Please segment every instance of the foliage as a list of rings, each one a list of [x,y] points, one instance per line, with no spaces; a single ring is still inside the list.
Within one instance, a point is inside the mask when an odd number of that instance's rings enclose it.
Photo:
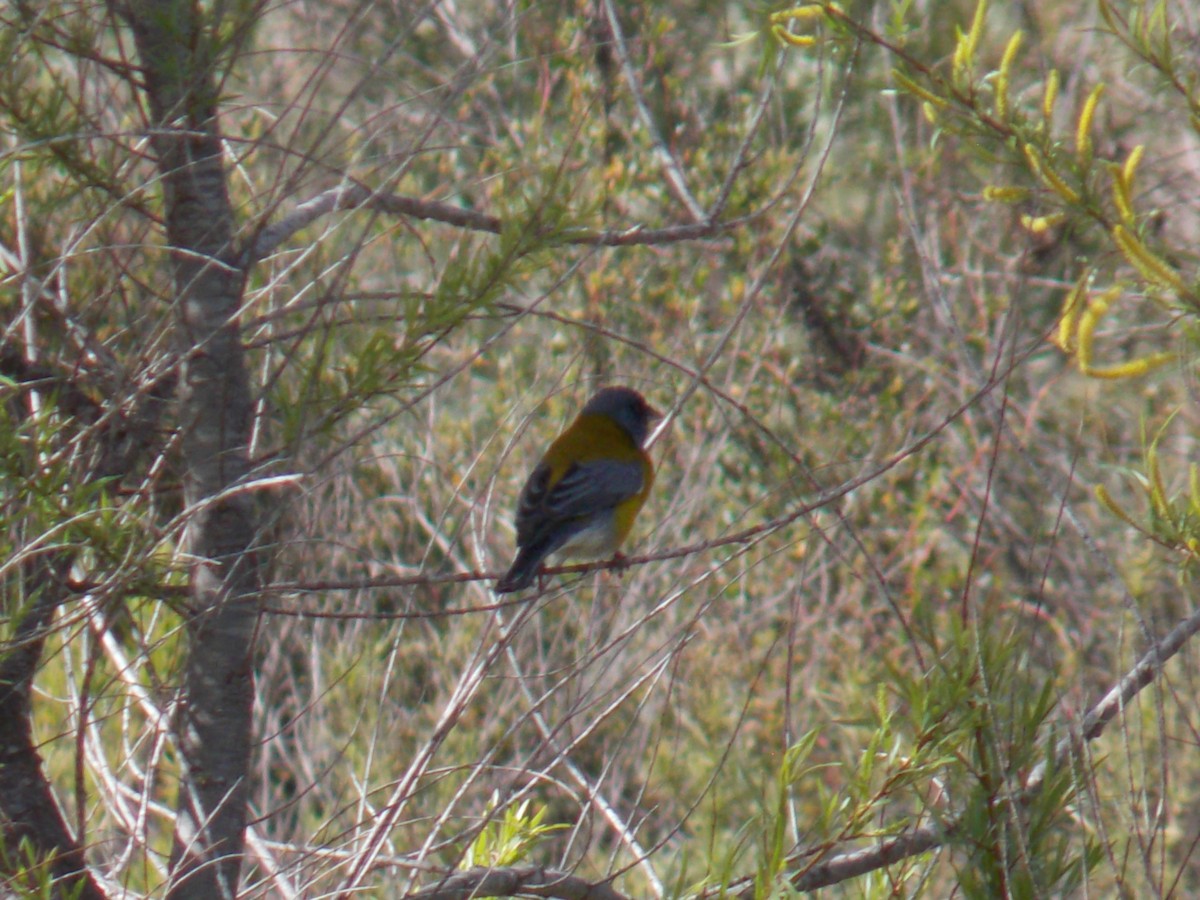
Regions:
[[[496,812],[496,803],[492,802],[486,812],[487,818],[463,859],[463,868],[479,866],[493,867],[511,866],[528,858],[530,852],[550,834],[569,827],[564,823],[553,825],[542,824],[548,808],[542,807],[531,815],[529,801],[525,800],[516,806],[508,806],[497,819],[490,818]]]

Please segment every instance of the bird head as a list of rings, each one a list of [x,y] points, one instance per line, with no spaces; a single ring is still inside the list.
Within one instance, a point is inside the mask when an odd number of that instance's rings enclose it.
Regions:
[[[663,416],[650,406],[642,395],[633,389],[625,387],[608,387],[597,392],[582,409],[581,414],[596,414],[609,416],[624,430],[639,447],[643,445],[649,435],[652,424]]]

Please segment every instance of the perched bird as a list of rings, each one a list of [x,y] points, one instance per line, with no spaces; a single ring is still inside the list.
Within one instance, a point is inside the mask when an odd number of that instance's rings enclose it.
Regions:
[[[516,592],[529,586],[545,559],[555,553],[582,559],[598,559],[615,553],[628,535],[654,481],[653,464],[644,446],[653,422],[661,417],[637,391],[624,387],[603,388],[590,399],[570,426],[551,444],[527,480],[520,496],[516,520],[518,553],[510,569],[494,586],[497,593]]]

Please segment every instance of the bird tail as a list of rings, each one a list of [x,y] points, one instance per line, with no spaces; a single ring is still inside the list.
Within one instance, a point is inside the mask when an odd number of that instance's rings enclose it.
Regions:
[[[546,553],[540,552],[542,548],[536,546],[523,548],[519,551],[512,565],[508,571],[496,584],[494,590],[498,594],[510,593],[522,590],[531,584]]]

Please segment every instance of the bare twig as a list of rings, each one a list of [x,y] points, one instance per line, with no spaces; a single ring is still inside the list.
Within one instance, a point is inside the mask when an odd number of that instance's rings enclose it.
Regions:
[[[501,221],[496,217],[442,202],[424,200],[392,194],[374,192],[359,183],[348,183],[326,191],[301,204],[277,222],[261,231],[247,249],[244,255],[247,262],[254,262],[271,253],[290,237],[319,218],[334,212],[364,207],[391,214],[438,221],[469,229],[494,233],[500,233]]]
[[[338,211],[365,208],[392,215],[435,221],[470,230],[499,234],[504,224],[499,217],[447,203],[373,191],[363,185],[351,183],[323,192],[301,204],[277,222],[261,231],[242,253],[243,262],[248,265],[267,256],[297,232],[323,216]],[[660,245],[715,238],[741,227],[747,221],[745,217],[722,222],[710,221],[672,225],[659,228],[598,229],[584,228],[568,229],[557,238],[563,243],[590,246],[609,246]]]
[[[635,829],[600,790],[597,782],[572,760],[571,752],[586,740],[607,718],[608,712],[625,703],[630,696],[643,688],[645,684],[659,678],[667,661],[663,661],[633,681],[633,685],[619,692],[617,698],[609,704],[607,709],[594,716],[592,724],[566,739],[562,738],[540,710],[541,703],[535,695],[518,654],[509,646],[507,655],[522,693],[530,705],[530,717],[547,749],[552,750],[555,761],[562,764],[569,778],[582,792],[587,801],[611,827],[617,838],[633,856],[656,898],[664,897],[664,886],[651,857],[636,836]]]
[[[464,710],[474,698],[494,664],[518,629],[514,628],[498,637],[494,643],[487,643],[491,634],[485,634],[475,651],[473,659],[469,660],[428,739],[417,751],[403,776],[394,784],[386,802],[371,827],[363,836],[360,851],[334,896],[341,900],[349,900],[357,894],[366,876],[372,869],[395,825],[411,798],[415,786],[426,773],[440,747],[456,726]],[[528,606],[518,614],[518,622],[532,614],[533,606]],[[487,896],[483,893],[472,896]]]
[[[621,70],[634,101],[639,117],[650,136],[654,150],[662,165],[669,186],[676,197],[686,208],[696,223],[706,223],[709,217],[689,189],[681,166],[666,144],[645,101],[640,83],[633,68],[628,47],[619,21],[612,0],[604,0],[604,9],[614,49],[620,62]]]
[[[470,900],[474,898],[523,896],[561,900],[627,900],[626,896],[614,890],[606,881],[594,884],[576,876],[554,870],[537,867],[519,867],[498,869],[476,868],[449,876],[437,884],[406,896],[408,900]]]
[[[717,220],[723,214],[738,176],[749,165],[749,151],[760,128],[771,99],[774,95],[776,84],[776,76],[773,70],[765,79],[745,134],[735,154],[726,177],[719,190],[717,198],[712,205],[706,217],[707,221]],[[810,143],[815,129],[810,129],[805,144]],[[807,157],[806,151],[800,156]]]

